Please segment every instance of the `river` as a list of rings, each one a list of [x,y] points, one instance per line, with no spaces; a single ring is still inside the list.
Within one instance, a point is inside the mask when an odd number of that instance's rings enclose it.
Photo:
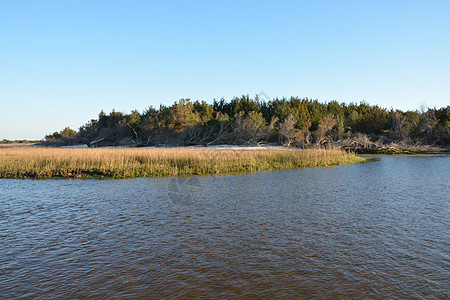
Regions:
[[[40,299],[63,298],[121,298],[202,298],[209,299],[248,298],[374,298],[409,299],[413,298],[446,299],[450,298],[450,234],[450,156],[424,155],[420,156],[376,156],[366,163],[347,166],[219,176],[201,176],[186,178],[139,178],[123,180],[74,179],[70,180],[0,180],[0,299],[26,298]]]

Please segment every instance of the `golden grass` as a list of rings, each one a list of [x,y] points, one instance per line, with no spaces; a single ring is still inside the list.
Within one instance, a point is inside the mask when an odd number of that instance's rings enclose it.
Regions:
[[[298,150],[269,149],[259,150],[213,149],[200,149],[160,148],[156,149],[144,148],[112,148],[80,149],[32,147],[0,148],[0,178],[40,178],[63,177],[107,177],[114,178],[151,177],[240,172],[247,172],[342,165],[359,162],[363,159],[339,149],[320,149]]]

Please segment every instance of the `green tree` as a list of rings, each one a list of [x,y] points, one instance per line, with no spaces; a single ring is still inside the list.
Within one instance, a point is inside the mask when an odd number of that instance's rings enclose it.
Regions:
[[[169,128],[176,134],[180,133],[183,130],[189,126],[195,125],[200,122],[200,119],[194,111],[194,107],[192,103],[191,103],[189,99],[182,99],[177,103],[172,106],[170,110]]]
[[[68,139],[72,139],[76,138],[77,134],[78,133],[74,130],[68,127],[66,127],[61,131],[60,136]]]

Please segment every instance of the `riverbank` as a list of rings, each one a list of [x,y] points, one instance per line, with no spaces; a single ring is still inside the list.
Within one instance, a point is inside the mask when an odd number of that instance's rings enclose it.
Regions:
[[[240,172],[251,172],[316,167],[324,167],[351,164],[364,161],[364,159],[340,149],[312,149],[302,150],[280,149],[255,149],[251,151],[239,149],[211,149],[193,148],[189,149],[171,148],[121,148],[111,149],[105,148],[83,149],[34,147],[0,148],[0,178],[119,178],[172,176],[206,174],[218,174]]]

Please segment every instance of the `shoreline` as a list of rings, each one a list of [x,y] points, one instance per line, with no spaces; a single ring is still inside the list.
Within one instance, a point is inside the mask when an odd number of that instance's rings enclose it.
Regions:
[[[290,149],[253,149],[219,148],[114,148],[91,148],[87,149],[65,148],[52,148],[19,147],[0,149],[0,178],[23,179],[68,178],[122,178],[203,175],[282,170],[316,167],[326,167],[353,164],[365,161],[365,159],[348,152],[338,149],[306,149],[302,150]]]

